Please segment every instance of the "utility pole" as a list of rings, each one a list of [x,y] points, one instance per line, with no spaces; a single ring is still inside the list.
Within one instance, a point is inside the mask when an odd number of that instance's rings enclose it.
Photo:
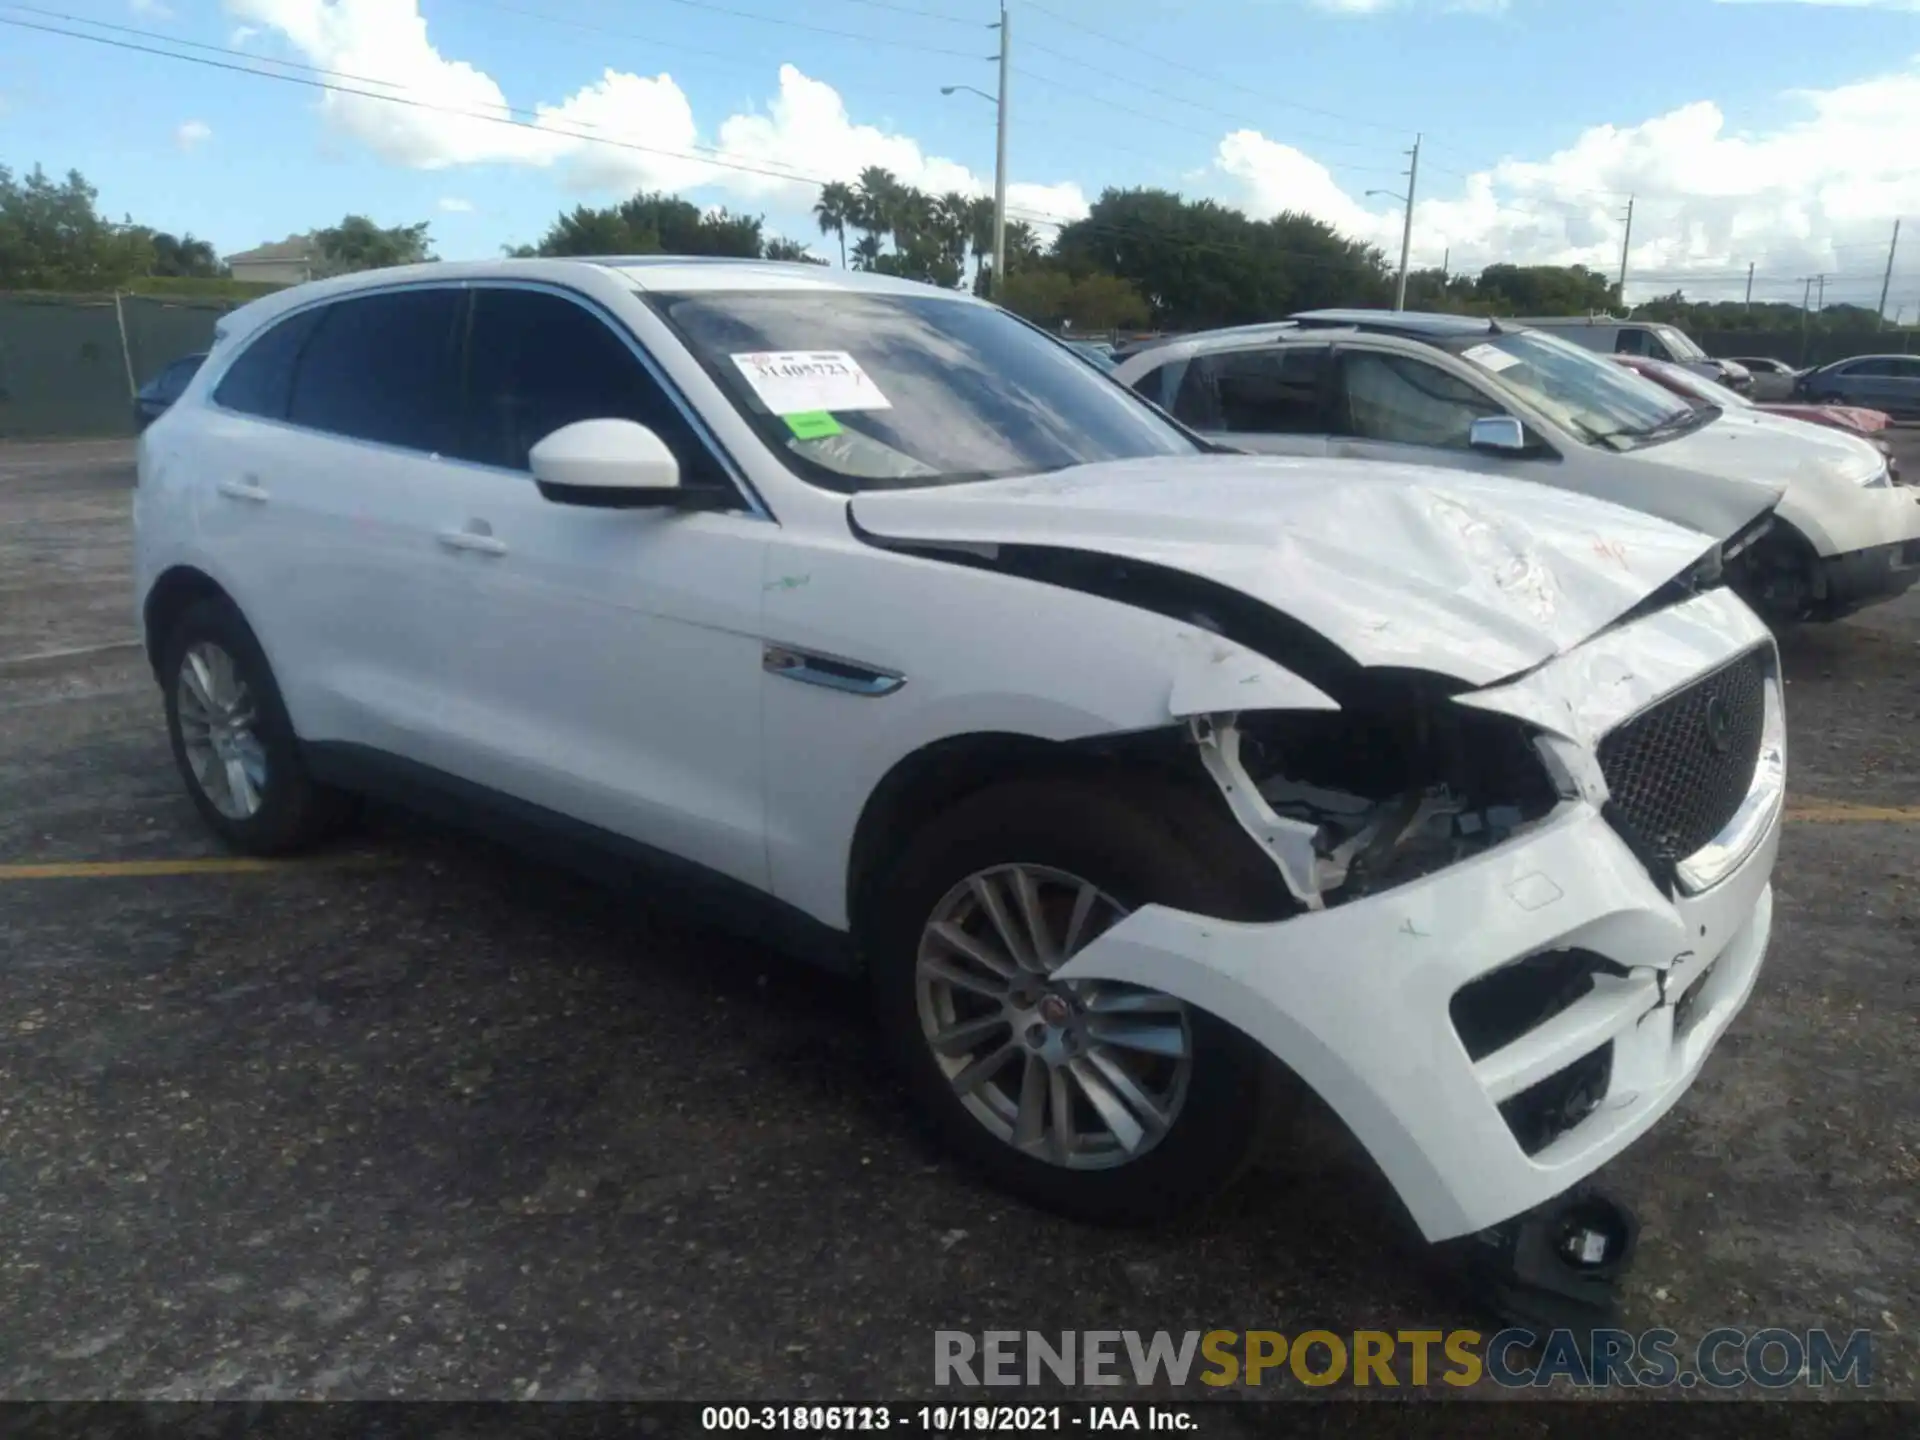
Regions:
[[[1624,216],[1625,228],[1623,240],[1619,278],[1619,299],[1622,307],[1626,307],[1625,288],[1628,270],[1628,258],[1630,246],[1635,197],[1631,196]]]
[[[1443,251],[1442,278],[1443,287],[1450,281],[1450,246]]]
[[[1417,174],[1421,137],[1417,134],[1410,155],[1410,167],[1408,173],[1408,189],[1405,199],[1402,246],[1399,273],[1396,291],[1395,311],[1404,311],[1408,276],[1412,217],[1417,189]]]
[[[1895,219],[1886,268],[1883,278],[1883,284],[1876,313],[1876,332],[1884,327],[1886,307],[1900,230],[1900,219]]]
[[[1007,139],[1010,67],[1009,21],[1006,6],[1001,3],[997,27],[999,31],[995,181],[992,295],[996,300],[1002,296],[1005,276],[1006,193],[1007,173]]]
[[[1750,262],[1746,284],[1745,303],[1746,314],[1750,317],[1751,312],[1752,294],[1755,272],[1755,262]]]
[[[1799,360],[1802,365],[1806,364],[1809,340],[1808,328],[1813,284],[1817,277],[1824,286],[1824,276],[1814,277],[1804,277],[1803,302],[1803,317]]]
[[[1377,189],[1365,191],[1367,196],[1381,196],[1400,200],[1404,206],[1402,246],[1394,309],[1404,312],[1408,275],[1412,216],[1417,187],[1417,174],[1421,136],[1417,135],[1410,152],[1410,167],[1407,173],[1408,189],[1405,194]]]
[[[1821,274],[1816,277],[1817,288],[1817,299],[1816,308],[1824,314],[1824,288],[1826,276]]]

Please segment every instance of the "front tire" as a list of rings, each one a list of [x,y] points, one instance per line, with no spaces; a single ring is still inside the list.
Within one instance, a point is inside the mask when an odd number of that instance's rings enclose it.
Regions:
[[[1260,1049],[1226,1022],[1160,992],[1104,981],[1058,982],[1049,975],[1132,909],[1154,902],[1229,919],[1272,919],[1291,912],[1279,876],[1216,804],[1172,784],[1048,780],[1001,784],[963,800],[915,834],[884,886],[866,940],[878,1022],[906,1083],[939,1137],[1005,1189],[1043,1207],[1095,1223],[1149,1223],[1173,1217],[1211,1197],[1238,1176],[1264,1135],[1277,1076]]]
[[[316,784],[305,769],[295,734],[263,649],[237,609],[223,598],[198,601],[180,616],[162,647],[159,669],[171,748],[190,796],[205,823],[231,847],[244,853],[269,856],[305,849],[338,830],[351,816],[351,798]]]

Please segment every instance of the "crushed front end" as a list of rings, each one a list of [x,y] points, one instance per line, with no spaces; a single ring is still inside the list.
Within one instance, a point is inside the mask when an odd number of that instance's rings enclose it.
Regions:
[[[1751,991],[1771,933],[1771,874],[1785,799],[1785,731],[1778,661],[1768,630],[1729,590],[1716,589],[1612,628],[1513,682],[1477,691],[1426,694],[1396,686],[1335,712],[1211,714],[1188,720],[1198,754],[1242,825],[1268,852],[1300,907],[1292,919],[1245,924],[1147,906],[1072,959],[1061,976],[1132,981],[1177,995],[1238,1025],[1315,1088],[1369,1150],[1430,1240],[1480,1231],[1566,1191],[1649,1128],[1680,1097]]]

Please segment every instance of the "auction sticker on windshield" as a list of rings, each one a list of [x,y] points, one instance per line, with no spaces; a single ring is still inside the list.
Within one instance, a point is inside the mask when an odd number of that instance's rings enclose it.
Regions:
[[[1491,371],[1497,373],[1520,363],[1518,358],[1490,344],[1480,344],[1462,351],[1462,357]]]
[[[828,412],[889,409],[891,404],[850,353],[842,351],[815,352],[749,352],[730,355],[757,396],[775,416]]]

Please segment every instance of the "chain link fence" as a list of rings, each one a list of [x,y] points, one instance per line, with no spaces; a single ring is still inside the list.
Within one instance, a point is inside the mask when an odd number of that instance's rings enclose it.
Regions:
[[[217,319],[240,302],[128,295],[86,296],[0,293],[0,438],[108,438],[134,434],[132,393],[172,359],[209,349]]]

